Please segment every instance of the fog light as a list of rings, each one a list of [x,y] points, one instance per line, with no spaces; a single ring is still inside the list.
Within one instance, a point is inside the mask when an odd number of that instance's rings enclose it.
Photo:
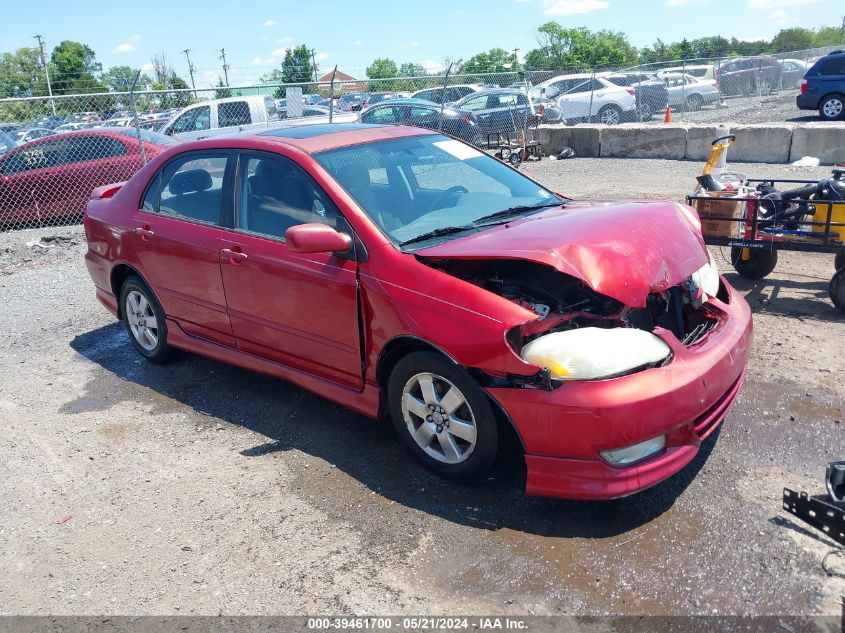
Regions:
[[[615,466],[625,466],[630,465],[648,458],[660,452],[665,448],[666,442],[665,436],[660,436],[641,443],[620,449],[601,451],[600,454],[606,461]]]

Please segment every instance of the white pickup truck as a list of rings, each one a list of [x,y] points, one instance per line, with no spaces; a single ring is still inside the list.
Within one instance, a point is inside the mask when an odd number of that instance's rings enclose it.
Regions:
[[[265,127],[279,120],[279,112],[273,99],[269,96],[244,96],[211,100],[193,104],[176,113],[160,130],[163,133],[182,140],[195,140],[254,127]]]

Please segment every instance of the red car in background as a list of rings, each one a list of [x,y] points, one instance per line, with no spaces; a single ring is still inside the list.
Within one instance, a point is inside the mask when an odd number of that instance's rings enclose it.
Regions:
[[[99,300],[122,321],[135,350],[152,362],[163,362],[178,348],[279,377],[371,417],[387,416],[410,451],[434,472],[459,480],[479,479],[493,468],[500,443],[514,437],[525,457],[528,494],[597,499],[626,496],[662,481],[688,464],[725,417],[742,384],[751,341],[749,305],[719,275],[703,241],[695,210],[673,202],[579,203],[552,192],[511,167],[453,138],[417,127],[337,124],[283,128],[187,143],[160,154],[126,183],[95,190],[86,212],[87,264]]]
[[[51,136],[35,140],[0,155],[0,225],[25,224],[34,220],[81,217],[92,190],[101,185],[129,179],[142,165],[138,139],[135,129],[89,130]],[[142,129],[141,137],[148,160],[176,142],[172,138]]]

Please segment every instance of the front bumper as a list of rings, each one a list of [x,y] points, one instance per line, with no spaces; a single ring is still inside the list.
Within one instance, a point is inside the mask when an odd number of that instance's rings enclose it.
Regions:
[[[667,365],[614,379],[565,383],[555,390],[492,388],[487,390],[510,417],[523,440],[528,475],[526,487],[527,494],[572,499],[608,499],[630,495],[656,484],[682,469],[695,457],[703,440],[720,425],[741,388],[752,339],[751,314],[747,302],[723,281],[728,289],[729,303],[711,300],[723,314],[722,322],[703,342],[688,348],[667,331],[660,332],[675,356]],[[626,467],[613,467],[600,457],[600,451],[630,446],[666,434],[666,449],[642,462]]]

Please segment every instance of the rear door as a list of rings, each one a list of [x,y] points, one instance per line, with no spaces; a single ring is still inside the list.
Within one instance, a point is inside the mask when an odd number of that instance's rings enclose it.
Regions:
[[[290,226],[312,222],[325,223],[351,235],[348,224],[325,192],[295,162],[274,154],[243,152],[240,157],[236,191],[237,229],[222,245],[221,266],[229,316],[238,347],[245,352],[267,358],[354,389],[363,388],[362,361],[359,333],[357,263],[349,254],[301,254],[288,251],[283,235]]]
[[[129,238],[129,251],[136,254],[143,275],[158,297],[166,314],[188,334],[231,347],[236,347],[228,315],[220,267],[220,251],[230,234],[232,212],[231,173],[234,163],[226,151],[210,150],[183,154],[171,160],[162,168],[145,193],[142,206],[133,218],[132,234]]]

